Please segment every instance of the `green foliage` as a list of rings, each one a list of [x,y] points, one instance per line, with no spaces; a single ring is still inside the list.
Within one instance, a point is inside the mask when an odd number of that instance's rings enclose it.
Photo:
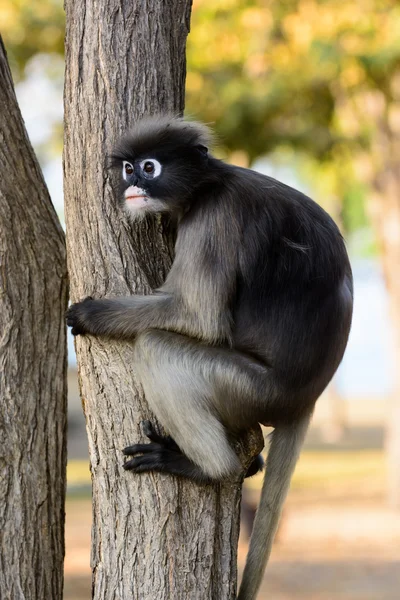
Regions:
[[[188,45],[187,111],[216,124],[228,150],[244,149],[252,159],[283,144],[304,150],[322,160],[331,159],[338,143],[353,148],[367,145],[374,128],[361,120],[358,127],[353,122],[351,129],[347,127],[349,104],[355,94],[376,90],[390,97],[391,78],[400,66],[400,7],[393,1],[344,2],[340,0],[309,0],[285,2],[238,0],[198,0],[194,4],[191,34]]]
[[[240,149],[248,155],[250,163],[256,158],[289,146],[299,155],[309,157],[296,163],[324,204],[337,205],[333,210],[345,230],[350,231],[366,227],[365,201],[368,191],[382,166],[380,157],[372,149],[391,109],[398,127],[400,119],[398,91],[400,76],[400,5],[393,0],[361,0],[354,2],[339,0],[293,0],[284,2],[240,0],[196,0],[194,4],[191,35],[188,46],[187,112],[215,124],[225,151],[230,152]]]
[[[1,31],[8,54],[9,61],[12,68],[14,79],[18,80],[23,76],[26,63],[35,55],[41,53],[56,53],[63,55],[64,47],[65,16],[62,1],[58,0],[2,0],[0,8],[0,15]]]
[[[221,142],[221,152],[228,153],[240,150],[250,164],[258,157],[290,148],[296,153],[296,165],[327,207],[337,204],[334,210],[346,231],[363,228],[367,221],[364,208],[365,200],[385,161],[377,143],[386,128],[388,136],[400,129],[400,4],[394,0],[287,0],[283,2],[268,0],[194,0],[191,33],[188,40],[187,113],[214,125]],[[28,0],[3,0],[0,11],[0,22],[15,74],[20,78],[29,59],[37,53],[63,53],[64,17],[61,0],[43,0],[33,3]]]

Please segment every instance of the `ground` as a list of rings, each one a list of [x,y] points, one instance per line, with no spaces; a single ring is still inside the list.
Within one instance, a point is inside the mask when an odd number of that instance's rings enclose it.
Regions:
[[[386,507],[384,494],[385,480],[383,450],[316,451],[310,449],[305,451],[297,469],[277,540],[258,600],[354,600],[400,600],[400,512]],[[89,566],[91,506],[89,497],[72,496],[67,500],[66,559],[65,600],[89,600],[91,587]],[[250,504],[257,502],[260,479],[253,478],[245,496]],[[239,567],[243,568],[247,547],[246,529],[244,525],[239,547]]]

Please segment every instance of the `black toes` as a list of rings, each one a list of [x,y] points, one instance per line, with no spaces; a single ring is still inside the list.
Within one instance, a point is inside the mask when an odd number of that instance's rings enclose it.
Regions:
[[[142,472],[154,470],[159,471],[164,471],[169,461],[173,458],[171,454],[177,455],[158,443],[151,443],[149,444],[137,444],[126,447],[123,451],[124,455],[129,456],[136,456],[132,459],[127,461],[123,464],[124,469],[138,472]]]
[[[165,465],[160,456],[155,453],[150,454],[145,454],[141,456],[136,457],[124,463],[122,467],[126,470],[129,470],[137,472],[144,472],[154,470],[158,471],[162,471],[165,469]]]
[[[141,424],[144,435],[153,442],[160,445],[165,448],[175,452],[181,452],[179,447],[173,439],[169,436],[162,436],[157,433],[152,423],[148,420],[144,420]]]
[[[250,465],[245,475],[245,478],[253,476],[264,468],[264,462],[263,458],[261,454],[259,454],[253,461]]]
[[[149,420],[144,420],[141,424],[144,435],[150,439],[152,441],[156,443],[162,443],[163,439],[155,430],[153,425],[152,424]]]
[[[144,433],[151,441],[151,443],[145,444],[135,444],[127,447],[123,450],[124,456],[135,456],[123,464],[123,469],[137,473],[152,471],[168,473],[193,480],[199,483],[211,483],[211,479],[196,465],[189,460],[181,451],[173,439],[169,436],[160,436],[155,430],[150,421],[143,421],[142,426]]]
[[[125,456],[134,456],[134,458],[125,462],[123,466],[124,469],[138,472],[142,472],[154,470],[159,471],[169,471],[169,466],[182,458],[182,454],[179,448],[171,437],[158,435],[150,421],[147,420],[142,422],[142,428],[144,433],[152,443],[144,444],[135,444],[124,448],[123,452]]]
[[[123,454],[127,456],[131,456],[137,454],[148,453],[153,452],[160,449],[160,445],[152,443],[154,444],[137,444],[130,446],[127,447],[123,449]]]

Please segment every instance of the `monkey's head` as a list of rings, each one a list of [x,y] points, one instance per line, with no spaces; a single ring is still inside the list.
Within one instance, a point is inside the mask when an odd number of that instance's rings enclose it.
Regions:
[[[120,193],[120,202],[131,218],[143,217],[147,212],[181,212],[189,207],[195,192],[207,179],[208,157],[208,145],[212,136],[207,127],[201,124],[169,116],[146,117],[136,124],[135,128],[119,142],[112,155],[112,165],[121,170]]]

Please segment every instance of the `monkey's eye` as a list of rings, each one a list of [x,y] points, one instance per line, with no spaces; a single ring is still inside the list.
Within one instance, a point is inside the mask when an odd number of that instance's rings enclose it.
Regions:
[[[150,161],[146,161],[143,166],[143,170],[148,174],[152,174],[154,171],[154,164]]]
[[[123,166],[122,175],[124,180],[126,180],[128,176],[132,175],[134,171],[133,165],[126,161],[123,161]]]
[[[161,172],[162,168],[160,163],[155,159],[147,159],[140,162],[140,167],[144,174],[146,178],[150,178],[151,179],[159,176]]]

